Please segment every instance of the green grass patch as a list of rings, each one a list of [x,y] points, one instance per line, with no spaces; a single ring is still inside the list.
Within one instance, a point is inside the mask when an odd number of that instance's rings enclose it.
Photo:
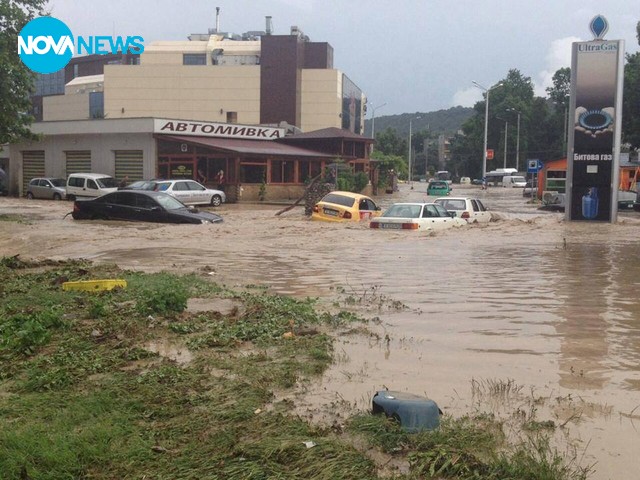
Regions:
[[[166,479],[376,479],[381,469],[368,454],[372,448],[407,459],[411,472],[394,478],[517,479],[573,480],[585,478],[566,466],[548,444],[541,424],[530,424],[530,443],[507,446],[500,423],[489,417],[454,419],[445,417],[438,431],[410,435],[384,417],[356,416],[349,423],[348,432],[312,425],[292,413],[293,401],[276,401],[281,393],[315,380],[332,363],[332,328],[361,320],[352,313],[319,313],[314,299],[299,300],[269,294],[262,287],[234,293],[197,275],[146,274],[124,271],[112,265],[92,265],[86,262],[31,262],[14,257],[0,259],[0,387],[0,475],[3,480],[80,478],[103,479],[143,478]],[[62,290],[62,282],[110,278],[126,279],[129,287],[106,292],[69,292]],[[210,312],[191,313],[185,308],[189,298],[231,298],[242,306],[226,314]],[[188,349],[190,361],[179,360],[179,351]],[[365,440],[353,443],[354,436]]]

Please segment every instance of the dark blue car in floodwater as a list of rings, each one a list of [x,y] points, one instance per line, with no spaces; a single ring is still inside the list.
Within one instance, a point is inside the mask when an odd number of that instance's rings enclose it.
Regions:
[[[75,201],[72,216],[75,220],[92,219],[120,220],[188,224],[195,224],[218,223],[223,221],[222,217],[211,212],[201,211],[188,207],[175,198],[165,193],[141,190],[119,190],[94,199]]]

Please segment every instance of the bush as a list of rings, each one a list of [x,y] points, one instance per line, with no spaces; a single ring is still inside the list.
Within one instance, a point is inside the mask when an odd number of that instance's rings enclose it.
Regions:
[[[10,316],[0,323],[0,350],[5,348],[12,351],[28,355],[34,353],[37,347],[47,344],[51,337],[51,330],[65,326],[60,309],[55,308],[33,313],[21,313]]]
[[[186,286],[178,280],[163,276],[158,278],[147,287],[142,290],[137,305],[140,312],[145,315],[155,313],[161,314],[172,313],[180,313],[186,309],[189,294]]]
[[[356,193],[360,193],[367,185],[369,181],[367,174],[363,172],[359,172],[355,174],[350,170],[340,170],[337,181],[337,189],[341,191],[347,191]]]

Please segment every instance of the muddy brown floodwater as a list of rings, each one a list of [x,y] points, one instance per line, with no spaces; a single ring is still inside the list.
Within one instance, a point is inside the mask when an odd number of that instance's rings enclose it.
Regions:
[[[488,189],[456,187],[454,194],[478,194],[500,220],[481,227],[477,225],[430,235],[420,233],[371,230],[365,225],[342,225],[308,221],[298,208],[276,218],[277,205],[225,205],[217,210],[226,219],[223,225],[182,226],[104,222],[77,222],[63,216],[72,208],[70,203],[0,198],[0,214],[22,214],[28,223],[0,221],[0,254],[40,258],[84,258],[147,271],[207,271],[215,281],[232,286],[263,283],[274,293],[318,297],[327,304],[351,300],[358,312],[380,320],[370,326],[375,334],[346,335],[336,338],[336,363],[320,381],[311,386],[299,400],[302,407],[345,406],[366,409],[374,392],[385,387],[430,396],[448,413],[459,415],[479,409],[477,385],[513,384],[520,387],[499,405],[522,411],[533,397],[538,420],[555,422],[566,441],[565,447],[581,466],[593,465],[595,480],[635,480],[640,478],[640,349],[640,213],[622,213],[617,224],[564,223],[561,214],[540,212],[525,203],[519,189]],[[399,200],[423,200],[427,185],[415,183],[413,191],[403,184],[399,193],[379,199],[383,206]]]

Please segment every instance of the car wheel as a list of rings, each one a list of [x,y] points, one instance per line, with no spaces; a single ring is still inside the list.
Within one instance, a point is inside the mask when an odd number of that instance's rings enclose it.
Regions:
[[[56,193],[53,196],[53,200],[58,201],[60,201],[62,198],[60,194]]]
[[[222,201],[222,199],[220,195],[213,195],[210,202],[211,206],[217,206],[221,205]]]
[[[26,197],[26,198],[30,200],[34,199],[34,197],[32,193],[33,192],[27,192]]]

